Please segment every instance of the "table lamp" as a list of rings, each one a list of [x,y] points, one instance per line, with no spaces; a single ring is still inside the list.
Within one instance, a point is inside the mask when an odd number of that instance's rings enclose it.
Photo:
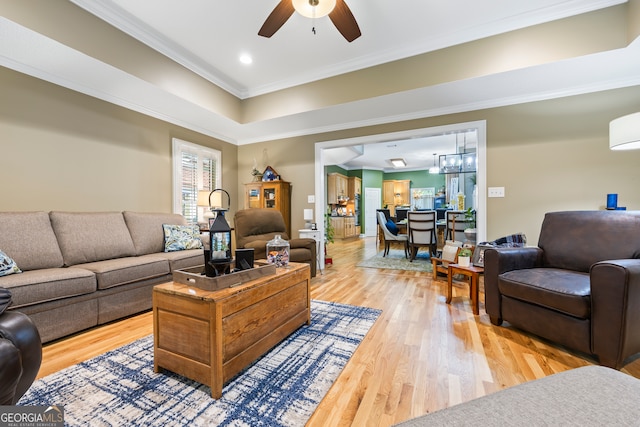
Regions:
[[[304,214],[303,212],[305,223],[305,229],[312,229],[313,215],[313,210],[311,209],[304,209]]]

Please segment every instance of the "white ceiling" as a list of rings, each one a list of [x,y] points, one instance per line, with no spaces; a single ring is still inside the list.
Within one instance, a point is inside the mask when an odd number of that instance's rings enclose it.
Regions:
[[[360,26],[363,35],[351,43],[346,42],[326,17],[316,20],[317,35],[311,33],[312,20],[294,14],[271,39],[258,36],[256,32],[279,1],[275,0],[214,1],[210,0],[69,0],[240,98],[245,98],[469,41],[622,3],[627,0],[396,0],[392,1],[346,0]],[[640,84],[640,43],[637,39],[629,47],[556,62],[334,105],[328,107],[246,123],[240,123],[103,62],[10,20],[0,16],[0,65],[4,66],[199,132],[238,145],[488,108],[636,85]],[[240,64],[239,56],[245,52],[253,56],[253,65]],[[400,157],[418,159],[407,147]],[[434,149],[423,155],[431,167]],[[372,157],[386,162],[388,154],[375,153]],[[389,164],[379,164],[372,167],[385,169]]]
[[[249,97],[343,73],[562,18],[621,3],[625,0],[413,0],[345,0],[361,28],[362,36],[350,44],[343,38],[327,17],[312,20],[295,13],[274,36],[268,39],[256,34],[279,0],[248,0],[224,1],[202,0],[71,0],[76,4],[170,57],[241,98]],[[253,56],[253,64],[246,66],[238,60],[243,53]],[[315,36],[311,30],[314,25],[317,29]]]

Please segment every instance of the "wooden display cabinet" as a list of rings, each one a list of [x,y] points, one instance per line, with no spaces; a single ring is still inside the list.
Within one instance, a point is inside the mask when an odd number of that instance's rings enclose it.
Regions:
[[[254,182],[245,184],[245,208],[266,208],[275,209],[281,212],[284,220],[287,232],[290,238],[292,237],[291,230],[291,211],[290,207],[291,189],[291,183],[283,181],[264,181],[262,182]]]

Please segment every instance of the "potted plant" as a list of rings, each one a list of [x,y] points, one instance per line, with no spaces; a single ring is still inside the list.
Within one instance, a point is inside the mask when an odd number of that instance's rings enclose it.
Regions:
[[[468,227],[464,231],[466,239],[472,243],[476,243],[476,236],[477,232],[476,225],[476,211],[469,207],[464,213],[464,220],[468,223]]]
[[[324,245],[325,265],[332,264],[332,258],[328,256],[327,251],[327,243],[334,243],[334,230],[331,219],[330,214],[326,213],[324,223]]]
[[[458,258],[457,263],[461,266],[465,267],[469,267],[470,265],[470,260],[472,255],[472,251],[471,248],[466,247],[462,247],[458,253]]]

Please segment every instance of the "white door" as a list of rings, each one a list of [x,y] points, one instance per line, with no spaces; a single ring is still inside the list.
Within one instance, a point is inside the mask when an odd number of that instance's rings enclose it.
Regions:
[[[375,237],[376,235],[377,221],[376,210],[381,208],[381,188],[365,188],[365,201],[364,211],[365,215],[364,220],[365,225],[364,230],[364,236]]]

